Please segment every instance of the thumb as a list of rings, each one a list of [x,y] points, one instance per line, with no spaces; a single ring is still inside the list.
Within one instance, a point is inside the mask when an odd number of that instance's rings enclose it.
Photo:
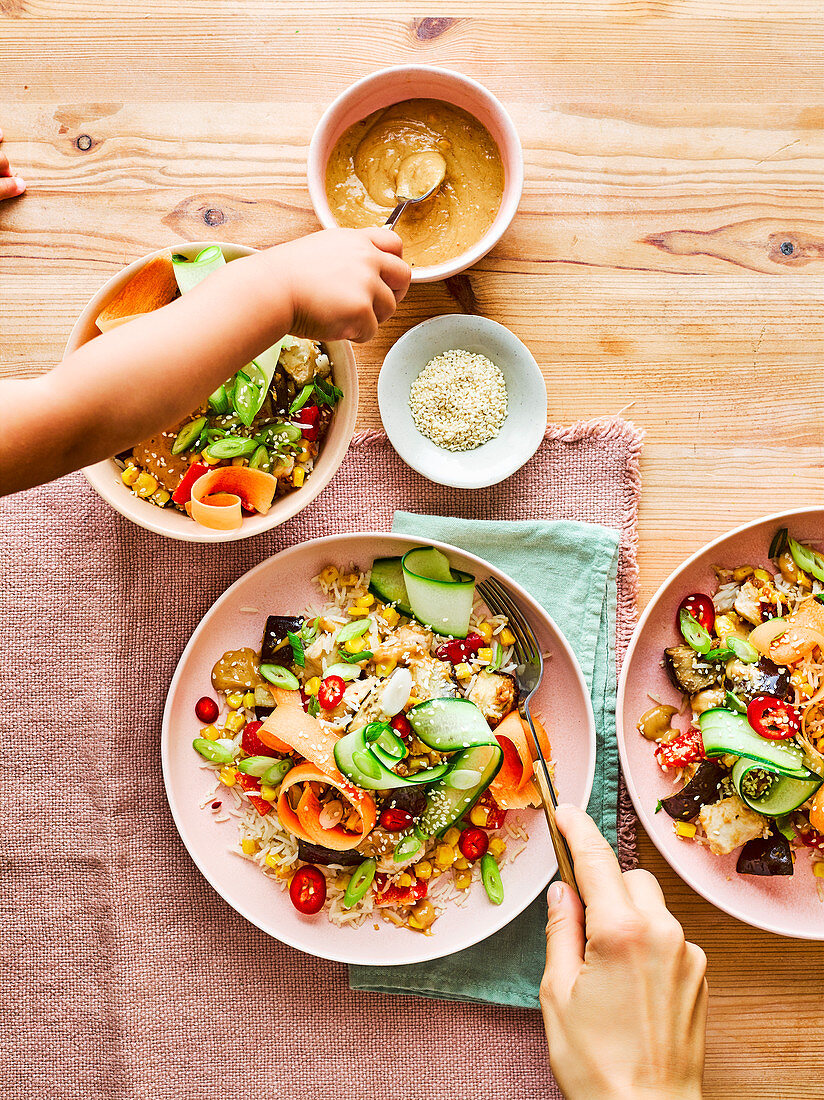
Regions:
[[[547,897],[548,910],[545,982],[557,997],[565,999],[574,983],[583,964],[586,941],[583,906],[574,891],[561,881],[555,881],[550,885]]]

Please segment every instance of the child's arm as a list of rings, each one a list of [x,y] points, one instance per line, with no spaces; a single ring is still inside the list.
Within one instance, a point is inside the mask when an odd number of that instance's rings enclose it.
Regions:
[[[391,316],[409,286],[410,268],[401,258],[401,240],[393,231],[381,228],[362,230],[326,230],[229,263],[192,290],[161,309],[119,327],[85,344],[46,375],[33,379],[0,381],[0,493],[10,493],[41,483],[117,453],[177,423],[206,400],[220,384],[287,333],[317,339],[369,340],[379,324]]]
[[[21,195],[26,189],[25,181],[20,177],[16,177],[11,174],[11,169],[7,157],[0,151],[0,201]],[[2,131],[0,131],[0,144],[3,139]]]

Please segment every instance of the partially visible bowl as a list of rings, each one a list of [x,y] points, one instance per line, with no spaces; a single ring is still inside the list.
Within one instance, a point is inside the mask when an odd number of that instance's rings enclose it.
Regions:
[[[547,398],[546,385],[538,364],[526,346],[506,327],[485,317],[460,314],[447,314],[425,321],[412,328],[394,344],[385,358],[378,380],[378,402],[383,425],[395,450],[408,465],[433,482],[459,488],[478,488],[496,484],[510,476],[534,455],[545,434],[547,418]],[[460,349],[485,356],[499,367],[507,382],[508,414],[498,435],[480,447],[466,451],[448,451],[420,433],[414,423],[409,406],[410,387],[418,375],[432,358],[451,349]]]
[[[301,511],[318,496],[335,475],[343,460],[354,432],[358,405],[358,379],[354,355],[349,341],[326,343],[336,383],[343,392],[335,411],[315,465],[304,486],[276,500],[268,513],[245,516],[240,529],[225,531],[206,529],[177,510],[159,507],[133,494],[121,481],[120,469],[111,458],[84,469],[85,476],[97,493],[119,513],[143,528],[176,540],[203,543],[227,542],[248,538],[275,528]],[[73,328],[64,354],[69,354],[100,334],[94,322],[102,310],[145,264],[169,249],[160,249],[130,264],[107,281],[85,307]],[[191,258],[208,245],[219,244],[228,262],[252,254],[256,249],[240,245],[217,242],[195,242],[174,246],[176,252]]]
[[[446,279],[468,268],[479,260],[497,243],[511,223],[519,204],[523,188],[523,154],[519,136],[511,118],[499,100],[480,83],[458,72],[430,66],[398,66],[381,70],[358,81],[336,98],[321,117],[310,143],[307,168],[310,197],[317,217],[325,228],[335,228],[338,224],[328,204],[325,185],[327,161],[334,146],[346,129],[375,111],[408,99],[422,98],[443,100],[468,112],[484,125],[498,146],[504,166],[505,180],[502,200],[493,224],[478,242],[462,254],[440,264],[412,269],[412,281],[422,283]]]
[[[769,565],[768,550],[777,528],[786,527],[800,540],[824,542],[824,508],[811,508],[763,517],[716,539],[694,554],[661,585],[640,619],[623,664],[617,702],[617,738],[623,772],[634,807],[648,835],[666,861],[693,889],[716,907],[749,925],[787,937],[824,940],[824,906],[807,858],[799,857],[792,877],[760,877],[736,874],[737,850],[728,856],[717,856],[699,844],[686,842],[675,836],[672,819],[664,812],[656,813],[657,801],[673,792],[674,786],[655,761],[651,743],[643,738],[636,728],[640,716],[653,705],[652,698],[680,707],[682,697],[673,687],[662,665],[663,649],[677,643],[676,613],[681,600],[691,592],[712,592],[717,583],[712,566]]]

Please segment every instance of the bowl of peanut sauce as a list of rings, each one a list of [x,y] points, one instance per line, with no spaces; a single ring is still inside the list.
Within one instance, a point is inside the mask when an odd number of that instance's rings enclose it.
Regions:
[[[404,242],[404,257],[412,268],[412,282],[429,282],[447,278],[477,263],[500,239],[517,211],[523,187],[523,156],[520,140],[511,118],[498,99],[478,82],[451,70],[425,66],[402,66],[377,71],[354,84],[331,104],[316,127],[309,149],[308,178],[310,195],[317,217],[325,228],[378,226],[383,224],[412,182],[423,194],[434,167],[444,178],[432,197],[406,209],[395,227]]]

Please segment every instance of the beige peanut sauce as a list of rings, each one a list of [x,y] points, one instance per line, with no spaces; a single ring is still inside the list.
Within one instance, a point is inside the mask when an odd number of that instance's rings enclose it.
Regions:
[[[504,169],[499,150],[488,130],[468,112],[438,99],[411,99],[380,110],[352,125],[338,140],[327,162],[326,191],[330,209],[340,225],[348,227],[381,226],[397,203],[401,188],[423,195],[446,167],[443,182],[431,198],[406,208],[396,227],[404,243],[404,257],[413,267],[431,266],[453,259],[478,242],[492,225],[501,203],[504,187]]]

